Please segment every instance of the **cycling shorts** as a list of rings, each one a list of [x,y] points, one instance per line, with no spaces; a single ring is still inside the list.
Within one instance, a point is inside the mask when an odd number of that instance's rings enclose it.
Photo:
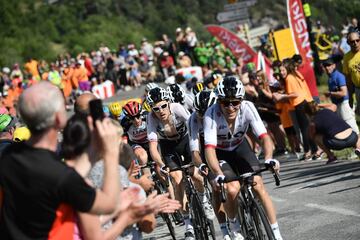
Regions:
[[[258,159],[253,151],[250,146],[246,138],[232,151],[227,151],[216,149],[216,154],[220,164],[222,160],[229,164],[233,172],[227,171],[223,172],[225,176],[230,177],[234,174],[238,175],[249,172],[260,170],[260,164]]]
[[[181,167],[183,165],[185,165],[191,163],[191,154],[189,144],[189,139],[188,135],[185,135],[184,137],[178,140],[172,140],[160,139],[159,142],[162,156],[165,163],[170,169],[170,170]],[[183,156],[183,159],[180,157]]]
[[[149,149],[149,145],[148,141],[147,143],[136,143],[129,140],[128,139],[128,144],[130,145],[134,152],[135,150],[135,149],[139,148],[143,148],[146,152],[148,156],[148,162],[151,161],[149,162],[153,161],[153,160],[150,153]]]

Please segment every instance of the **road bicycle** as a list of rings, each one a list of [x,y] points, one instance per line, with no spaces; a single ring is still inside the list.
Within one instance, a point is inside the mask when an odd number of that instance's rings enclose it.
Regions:
[[[265,171],[270,170],[273,174],[276,183],[276,187],[280,185],[280,179],[278,174],[273,168],[274,164],[265,164],[265,168],[263,168],[257,171],[245,173],[238,176],[227,178],[219,182],[221,190],[221,198],[222,202],[226,202],[226,191],[224,188],[224,183],[235,181],[239,181],[241,187],[240,192],[238,198],[238,212],[243,235],[246,240],[275,240],[275,238],[268,219],[266,215],[263,207],[261,203],[256,195],[253,190],[254,183],[253,180],[253,176]]]
[[[159,177],[156,171],[156,163],[151,161],[149,161],[146,165],[142,166],[141,169],[148,168],[150,169],[151,177],[154,183],[154,188],[157,192],[159,194],[163,194],[168,192],[167,190],[168,186],[168,182],[163,183]],[[174,221],[175,217],[172,215],[174,214],[160,213],[161,218],[163,219],[167,226],[169,230],[169,232],[173,240],[176,240],[176,236],[175,229],[172,222],[172,218]]]
[[[176,171],[181,170],[183,173],[183,180],[185,184],[187,198],[188,200],[188,206],[191,219],[194,229],[195,239],[200,240],[211,240],[209,239],[215,240],[216,238],[213,221],[207,219],[204,210],[202,206],[202,201],[201,201],[193,183],[191,179],[192,173],[191,173],[194,166],[193,163],[189,163],[178,168],[173,169],[170,171]]]

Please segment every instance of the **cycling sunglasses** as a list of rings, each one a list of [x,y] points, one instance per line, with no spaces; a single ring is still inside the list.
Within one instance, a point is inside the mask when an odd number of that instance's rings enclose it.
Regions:
[[[168,107],[168,103],[165,103],[160,106],[158,107],[154,107],[151,109],[155,112],[160,112],[161,109],[164,109]]]
[[[219,100],[219,103],[225,107],[229,107],[231,106],[235,108],[236,108],[241,104],[241,100]]]
[[[136,118],[136,119],[140,119],[141,118],[141,114],[137,114],[139,115],[131,116],[130,119],[133,120]]]

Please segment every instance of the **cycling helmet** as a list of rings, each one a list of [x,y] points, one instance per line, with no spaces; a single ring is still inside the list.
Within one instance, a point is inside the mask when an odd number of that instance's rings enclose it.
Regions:
[[[167,91],[164,88],[158,87],[155,88],[150,90],[147,95],[146,100],[151,107],[155,105],[157,103],[163,101],[168,101],[169,99],[169,95]]]
[[[120,102],[114,102],[110,104],[109,105],[109,109],[111,113],[114,117],[118,117],[120,116],[122,111],[122,106],[121,108]]]
[[[202,91],[196,94],[194,101],[194,107],[196,111],[197,112],[202,115],[206,112],[206,110],[216,102],[216,94],[212,91],[208,91],[204,90],[206,91]]]
[[[141,112],[142,110],[142,106],[136,101],[128,101],[123,107],[123,111],[125,116],[127,117],[131,117],[138,116]]]
[[[142,107],[145,111],[150,112],[151,110],[151,108],[147,101],[145,100],[143,103]]]
[[[196,95],[198,95],[196,94],[202,91],[205,90],[205,87],[203,83],[196,83],[196,84],[192,89],[193,94]]]
[[[171,99],[172,102],[179,103],[183,104],[185,100],[185,92],[183,88],[178,84],[171,84],[171,85],[167,87],[167,91],[169,92]]]
[[[218,83],[217,88],[217,94],[218,98],[235,98],[240,99],[244,98],[245,92],[245,91],[244,87],[242,83],[237,77],[233,75],[234,76],[228,76],[226,77]]]
[[[155,83],[148,83],[145,88],[145,91],[148,92],[152,89],[157,87],[159,86]]]
[[[24,126],[25,127],[19,127],[15,129],[13,136],[13,140],[17,142],[25,141],[29,139],[31,136],[30,130],[28,128]]]

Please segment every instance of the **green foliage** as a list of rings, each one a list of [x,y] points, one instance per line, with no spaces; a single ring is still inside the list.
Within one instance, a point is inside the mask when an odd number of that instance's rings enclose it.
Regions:
[[[164,33],[173,38],[176,27],[192,27],[197,33],[200,39],[207,39],[211,38],[202,25],[216,23],[216,14],[222,10],[226,0],[75,0],[59,0],[56,4],[48,5],[46,0],[18,0],[14,1],[0,0],[0,66],[10,65],[16,62],[22,62],[30,56],[40,59],[54,59],[56,55],[66,51],[72,54],[95,49],[102,43],[107,44],[111,49],[116,49],[120,43],[125,44],[132,42],[139,44],[141,38],[146,37],[154,42]],[[339,27],[344,23],[346,17],[360,16],[360,0],[319,0],[310,2],[314,18]],[[251,14],[257,21],[266,16],[278,19],[282,23],[287,23],[285,0],[258,0],[256,5],[251,9]]]

